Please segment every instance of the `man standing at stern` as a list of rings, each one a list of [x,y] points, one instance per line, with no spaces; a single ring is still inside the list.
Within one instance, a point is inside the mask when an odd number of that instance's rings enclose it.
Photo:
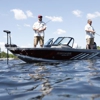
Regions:
[[[87,45],[86,43],[86,49],[93,49],[94,39],[95,31],[93,27],[92,26],[92,20],[90,19],[88,19],[87,24],[85,27],[86,35],[86,41]]]
[[[33,27],[34,33],[35,31],[34,36],[34,47],[36,47],[39,41],[41,47],[43,47],[44,43],[44,32],[46,29],[46,24],[42,21],[42,17],[44,16],[40,15],[38,17],[38,21],[34,23]]]

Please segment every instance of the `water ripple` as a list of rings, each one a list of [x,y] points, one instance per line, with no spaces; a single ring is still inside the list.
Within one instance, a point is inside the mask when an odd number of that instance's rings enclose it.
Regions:
[[[68,61],[56,64],[40,63],[28,64],[23,62],[19,60],[13,60],[9,61],[9,65],[6,64],[6,61],[0,61],[0,100],[44,100],[56,100],[54,99],[61,100],[100,100],[100,60],[98,59],[96,60],[92,60]]]

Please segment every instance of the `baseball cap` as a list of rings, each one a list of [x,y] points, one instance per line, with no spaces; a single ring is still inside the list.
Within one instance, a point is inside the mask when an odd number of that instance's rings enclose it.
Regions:
[[[42,15],[38,15],[38,18],[42,18]]]

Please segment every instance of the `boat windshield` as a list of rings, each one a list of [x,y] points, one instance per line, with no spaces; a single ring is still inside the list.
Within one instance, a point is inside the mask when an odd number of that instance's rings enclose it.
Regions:
[[[53,43],[53,39],[55,38],[51,38],[44,44],[44,48],[45,47],[57,46],[61,45],[73,47],[74,42],[74,38],[70,37],[58,37]]]
[[[53,44],[54,45],[67,45],[72,47],[74,42],[74,39],[70,37],[60,37],[58,38],[57,38]]]
[[[44,44],[47,45],[51,45],[53,43],[53,39],[55,38],[51,38]]]

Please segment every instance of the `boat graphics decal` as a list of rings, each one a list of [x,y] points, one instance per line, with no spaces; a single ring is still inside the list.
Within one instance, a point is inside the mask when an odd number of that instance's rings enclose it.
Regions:
[[[57,55],[64,56],[71,56],[73,54],[70,52],[57,52]]]
[[[90,59],[94,57],[95,57],[100,54],[100,52],[95,53],[93,52],[94,53],[89,54],[91,53],[81,53],[71,58],[71,60],[72,60],[85,59]]]

